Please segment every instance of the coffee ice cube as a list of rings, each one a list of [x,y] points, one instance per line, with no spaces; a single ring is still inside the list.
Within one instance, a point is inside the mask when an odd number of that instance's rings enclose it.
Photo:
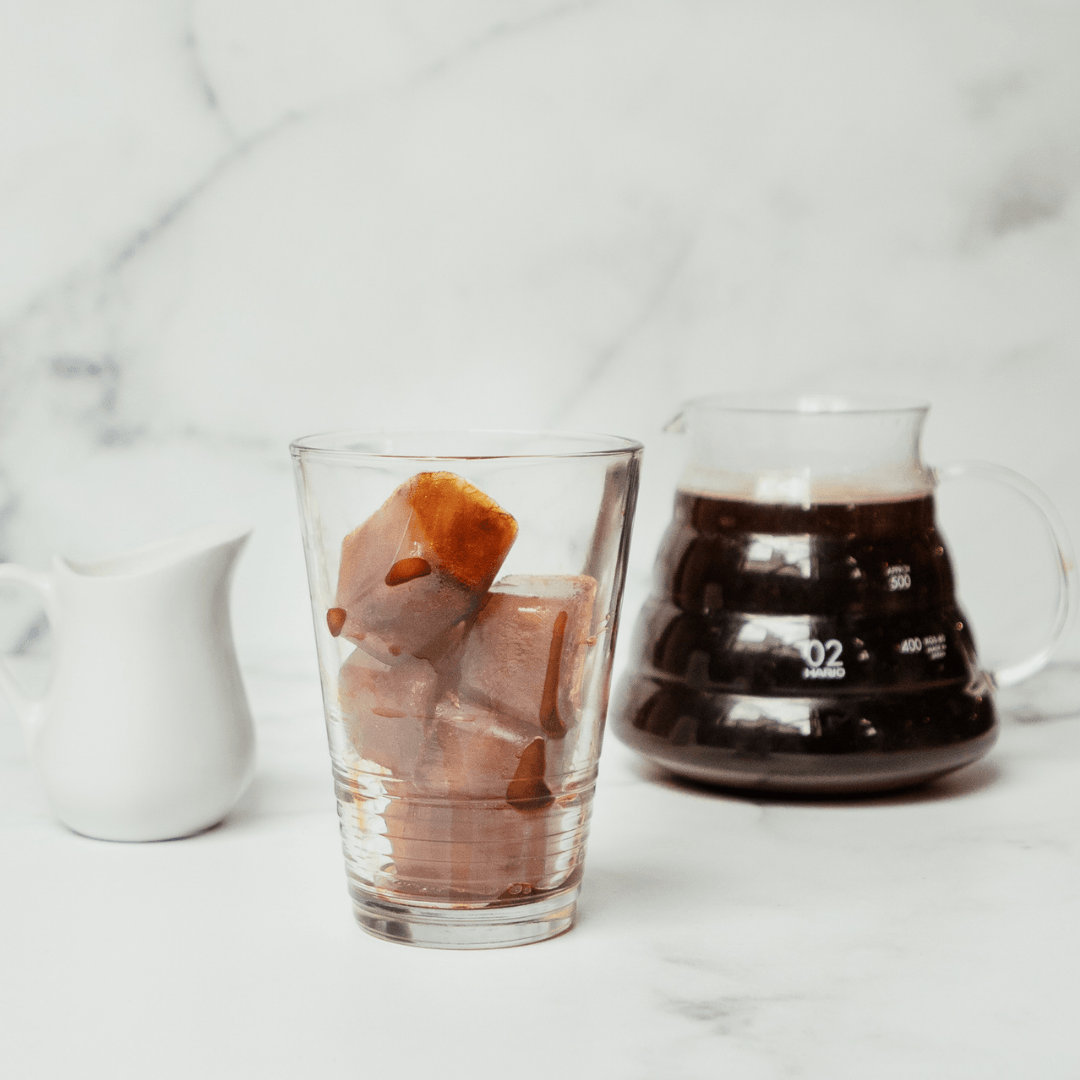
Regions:
[[[481,902],[521,898],[557,882],[564,862],[566,843],[560,814],[547,810],[524,814],[502,802],[458,800],[428,800],[412,797],[389,800],[382,815],[393,866],[383,884],[393,890],[433,899]]]
[[[453,693],[437,703],[435,720],[430,727],[424,758],[429,775],[438,771],[445,780],[445,790],[450,796],[486,799],[501,799],[522,812],[543,808],[552,801],[551,792],[544,781],[545,763],[545,740],[535,727],[516,718],[460,702]]]
[[[488,901],[523,897],[552,884],[561,869],[566,843],[562,817],[543,778],[545,762],[543,737],[521,732],[513,722],[494,725],[447,716],[435,721],[435,732],[447,788],[438,798],[412,794],[405,798],[390,798],[384,811],[385,838],[389,842],[398,887],[435,897]]]
[[[494,585],[484,601],[461,649],[458,685],[462,698],[525,721],[552,739],[561,739],[576,721],[581,704],[582,687],[596,587],[594,578],[586,576],[509,575]]]
[[[453,627],[476,612],[516,537],[517,522],[489,497],[467,481],[451,472],[420,473],[401,485],[376,512],[343,540],[335,606],[326,614],[329,627],[381,661],[393,665],[404,655],[426,656]]]
[[[429,661],[410,657],[391,668],[356,649],[340,668],[338,688],[341,713],[351,745],[359,756],[388,770],[397,779],[410,780],[424,777],[424,749],[428,733],[425,721],[434,714],[438,689],[438,676]]]
[[[434,716],[439,693],[440,679],[434,667],[429,661],[409,655],[404,656],[393,666],[381,663],[360,650],[355,650],[341,667],[339,674],[339,698],[343,709],[349,708],[390,718],[409,716],[424,718]]]
[[[531,723],[459,700],[451,690],[437,701],[434,718],[425,722],[426,736],[422,746],[411,745],[416,761],[409,784],[387,788],[381,837],[389,845],[391,862],[383,871],[381,887],[431,899],[450,899],[487,902],[518,899],[561,882],[572,870],[565,853],[574,849],[575,816],[562,813],[545,778],[549,740]]]

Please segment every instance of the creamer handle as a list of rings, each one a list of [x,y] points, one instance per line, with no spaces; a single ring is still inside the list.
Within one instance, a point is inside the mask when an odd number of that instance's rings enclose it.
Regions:
[[[11,670],[6,660],[0,657],[0,688],[9,700],[22,725],[28,747],[32,741],[43,711],[43,702],[26,694]],[[33,572],[21,566],[9,563],[0,563],[0,580],[10,580],[29,586],[37,591],[43,599],[47,615],[52,625],[56,626],[54,591],[51,579],[47,575]]]
[[[1039,513],[1050,539],[1058,575],[1058,586],[1053,624],[1048,638],[1038,650],[1030,656],[989,673],[995,685],[1001,687],[1011,686],[1034,674],[1045,666],[1055,646],[1068,629],[1077,609],[1078,579],[1074,553],[1062,518],[1045,493],[1023,475],[1002,466],[983,462],[965,462],[951,464],[934,470],[938,481],[966,478],[975,478],[998,482],[1018,492],[1028,500]]]

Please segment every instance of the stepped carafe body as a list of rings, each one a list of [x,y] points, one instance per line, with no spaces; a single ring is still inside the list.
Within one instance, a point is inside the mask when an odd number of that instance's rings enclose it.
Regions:
[[[620,687],[613,714],[616,733],[629,745],[680,775],[732,787],[802,793],[872,792],[927,781],[978,759],[994,744],[997,726],[992,694],[995,676],[980,669],[969,623],[957,600],[950,560],[935,520],[934,491],[937,475],[921,462],[920,438],[927,407],[806,399],[785,403],[708,399],[688,405],[681,419],[691,436],[691,460],[675,497],[674,518],[658,554],[653,593],[638,618],[631,670]],[[1054,635],[1065,626],[1074,577],[1064,535],[1055,534],[1062,582]],[[1045,662],[1049,645],[1036,656],[995,675],[998,682],[1016,681]],[[1045,501],[1023,480],[995,467],[982,468],[1016,486],[1042,509]]]

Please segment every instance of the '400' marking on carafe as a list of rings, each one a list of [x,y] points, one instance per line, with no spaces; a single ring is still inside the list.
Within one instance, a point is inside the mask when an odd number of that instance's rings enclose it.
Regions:
[[[904,639],[896,648],[902,654],[912,654],[923,653],[931,660],[935,661],[944,659],[947,649],[946,638],[944,634],[939,633],[920,637],[912,637]]]
[[[846,673],[841,658],[843,647],[838,639],[829,639],[823,643],[817,639],[810,639],[797,645],[806,665],[802,672],[802,679],[843,679]]]

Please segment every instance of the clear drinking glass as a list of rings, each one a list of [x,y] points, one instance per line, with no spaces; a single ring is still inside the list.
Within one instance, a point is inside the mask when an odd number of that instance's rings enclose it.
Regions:
[[[433,947],[486,948],[536,942],[566,930],[573,924],[602,735],[642,448],[637,442],[609,436],[510,432],[413,432],[366,434],[345,432],[301,438],[292,444],[327,726],[350,893],[360,926],[380,938]]]

